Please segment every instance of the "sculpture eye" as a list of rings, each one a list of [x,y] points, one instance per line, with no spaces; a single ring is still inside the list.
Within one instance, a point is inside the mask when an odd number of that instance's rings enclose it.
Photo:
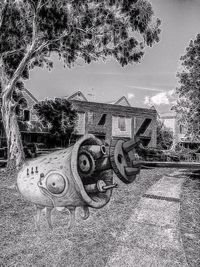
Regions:
[[[57,173],[58,174],[55,173],[51,174],[47,177],[46,184],[47,189],[53,194],[61,194],[64,190],[66,186],[66,182],[63,176]]]

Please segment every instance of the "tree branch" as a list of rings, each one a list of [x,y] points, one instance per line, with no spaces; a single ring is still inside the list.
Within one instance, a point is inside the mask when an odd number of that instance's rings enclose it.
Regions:
[[[39,0],[36,7],[33,4],[33,2],[32,1],[34,15],[33,17],[32,28],[32,43],[29,48],[27,47],[28,48],[26,53],[24,56],[24,57],[18,66],[13,75],[13,76],[7,85],[2,93],[3,94],[4,94],[7,99],[11,99],[11,97],[15,87],[15,85],[17,81],[22,74],[27,64],[31,59],[32,56],[35,51],[35,50],[37,43],[38,34],[37,29],[37,21],[38,13],[41,7],[41,4],[42,0]]]
[[[14,90],[15,84],[21,75],[28,62],[29,62],[35,50],[37,41],[37,19],[38,13],[41,7],[41,4],[42,0],[39,0],[35,9],[33,6],[34,14],[32,25],[32,43],[24,56],[24,57],[17,68],[8,84],[5,88],[3,92],[6,98],[11,99],[12,94]]]
[[[17,49],[9,51],[8,51],[1,53],[0,52],[0,56],[4,57],[10,55],[17,53],[24,53],[22,52],[26,49],[22,48],[21,49]]]
[[[59,37],[54,39],[50,41],[46,41],[45,43],[40,45],[35,51],[35,53],[41,52],[44,48],[49,46],[51,44],[55,43],[59,41],[63,38],[67,36],[68,33],[69,35],[69,32],[65,32],[64,34]]]
[[[33,24],[32,40],[33,43],[37,37],[37,19],[39,11],[41,7],[41,4],[42,0],[39,0],[37,4],[36,8],[34,8],[34,11]]]
[[[28,50],[24,57],[17,68],[13,76],[3,92],[3,94],[5,93],[7,98],[10,98],[14,90],[15,84],[21,75],[24,70],[25,67],[31,58],[31,57],[34,52],[35,46],[35,41]]]
[[[8,6],[8,0],[4,0],[4,7],[3,5],[2,10],[0,18],[0,32],[3,24],[4,18],[4,17],[6,10]]]

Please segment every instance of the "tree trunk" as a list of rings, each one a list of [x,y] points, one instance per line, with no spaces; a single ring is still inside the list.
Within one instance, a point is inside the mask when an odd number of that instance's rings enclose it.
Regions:
[[[21,133],[20,133],[16,115],[15,112],[15,106],[9,98],[6,93],[4,93],[2,99],[2,117],[7,140],[8,161],[7,167],[11,166],[15,166],[18,170],[20,168],[23,163],[25,159],[25,158],[21,137]]]

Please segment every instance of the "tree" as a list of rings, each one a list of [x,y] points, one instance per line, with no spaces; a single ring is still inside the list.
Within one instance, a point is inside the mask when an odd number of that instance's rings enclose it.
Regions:
[[[9,159],[14,161],[17,167],[23,162],[24,158],[21,139],[14,110],[17,104],[13,97],[13,93],[16,89],[16,85],[17,81],[22,81],[29,78],[29,73],[32,68],[37,67],[46,67],[50,69],[54,66],[51,57],[52,53],[56,53],[63,62],[65,66],[71,67],[80,58],[88,63],[109,57],[113,57],[123,66],[135,62],[139,62],[143,55],[145,46],[150,46],[159,41],[160,25],[160,19],[154,19],[153,11],[150,3],[146,0],[55,0],[5,0],[0,2],[0,73],[2,93],[2,111],[3,121],[7,137],[9,152]]]
[[[65,99],[57,98],[54,100],[49,100],[41,101],[34,105],[34,108],[39,118],[45,127],[48,127],[49,130],[52,135],[56,137],[56,136],[60,138],[64,147],[67,144],[69,144],[69,140],[73,132],[74,132],[77,121],[77,112],[74,108],[73,110],[72,104],[68,101]]]
[[[157,144],[158,148],[166,150],[170,149],[173,143],[173,132],[168,128],[167,128],[161,120],[158,120],[157,123]]]
[[[200,100],[199,102],[200,96],[200,34],[197,34],[195,41],[191,40],[189,45],[186,49],[186,54],[179,59],[182,61],[182,70],[177,73],[177,76],[179,80],[179,85],[176,89],[176,93],[178,97],[177,104],[172,108],[177,112],[180,124],[184,125],[185,130],[187,134],[185,136],[194,141],[200,141]]]

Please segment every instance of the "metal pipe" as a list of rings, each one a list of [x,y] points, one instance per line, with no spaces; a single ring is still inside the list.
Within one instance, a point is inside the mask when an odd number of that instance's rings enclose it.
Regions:
[[[85,189],[87,193],[92,193],[105,192],[110,189],[115,188],[119,187],[118,186],[118,184],[116,183],[108,185],[106,185],[106,183],[102,180],[98,180],[97,183],[93,184],[89,184],[84,186]]]
[[[140,142],[140,140],[137,140],[137,141],[130,139],[132,140],[127,141],[122,144],[123,151],[126,153],[130,152],[130,151],[136,147],[137,147]]]
[[[97,160],[96,161],[95,172],[98,171],[103,171],[107,170],[112,169],[112,167],[110,162],[110,158],[109,156],[105,156]]]
[[[198,162],[168,162],[148,161],[142,161],[136,162],[138,161],[133,161],[133,162],[132,166],[134,167],[138,166],[145,167],[162,168],[170,168],[187,169],[199,169],[200,171],[200,163]]]
[[[109,190],[107,189],[117,188],[118,186],[118,184],[117,183],[113,183],[115,184],[107,185],[102,187],[103,190]]]

